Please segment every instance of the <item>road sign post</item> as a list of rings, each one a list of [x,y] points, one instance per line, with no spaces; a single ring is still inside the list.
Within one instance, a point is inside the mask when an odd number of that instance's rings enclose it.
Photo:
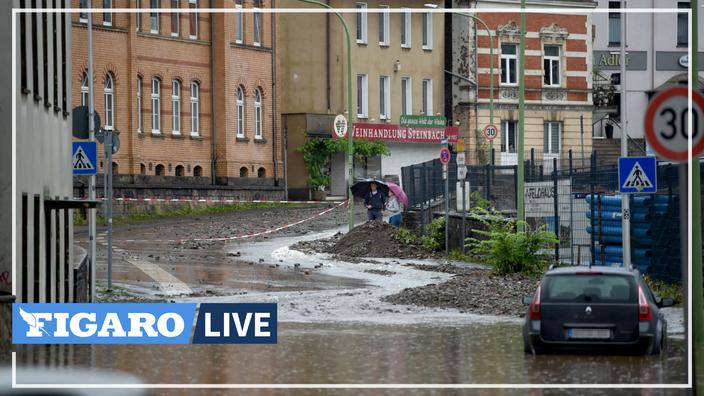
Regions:
[[[448,165],[451,158],[451,154],[448,147],[449,143],[448,139],[443,139],[442,142],[443,147],[440,151],[440,160],[443,165],[443,176],[445,184],[444,192],[445,198],[445,246],[446,254],[449,254],[449,186],[449,182]]]

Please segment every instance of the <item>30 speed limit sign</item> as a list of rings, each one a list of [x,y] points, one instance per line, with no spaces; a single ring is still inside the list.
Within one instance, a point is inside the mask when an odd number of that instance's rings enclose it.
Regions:
[[[498,135],[498,129],[495,125],[491,124],[489,124],[484,128],[483,133],[486,139],[491,140],[495,140]]]
[[[661,157],[673,161],[688,161],[688,155],[689,135],[692,139],[692,157],[698,157],[704,149],[704,95],[692,90],[692,106],[691,111],[692,124],[691,133],[688,127],[689,116],[688,93],[687,87],[674,87],[657,94],[647,108],[644,125],[646,140]]]

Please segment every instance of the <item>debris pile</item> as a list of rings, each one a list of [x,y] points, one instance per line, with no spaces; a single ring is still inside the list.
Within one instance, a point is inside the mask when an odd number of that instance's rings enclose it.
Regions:
[[[323,252],[330,253],[344,257],[366,257],[389,258],[429,258],[433,255],[419,245],[411,244],[407,244],[399,240],[398,235],[398,229],[390,224],[380,221],[369,221],[356,227],[345,235],[340,237],[335,244],[326,248]]]

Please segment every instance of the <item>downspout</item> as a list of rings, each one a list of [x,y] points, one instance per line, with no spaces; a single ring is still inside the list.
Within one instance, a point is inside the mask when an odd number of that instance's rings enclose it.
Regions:
[[[326,65],[325,69],[326,71],[326,91],[327,109],[327,113],[331,115],[331,84],[330,61],[330,13],[325,13],[326,23],[326,28],[325,32],[326,40],[326,51],[325,55]],[[329,0],[326,0],[325,4],[329,5]]]
[[[272,151],[274,167],[274,185],[279,186],[277,146],[276,122],[277,114],[277,105],[276,80],[277,76],[276,71],[276,29],[275,24],[276,18],[276,14],[272,13],[271,16],[271,39],[272,51],[271,55],[272,71]],[[275,0],[271,0],[271,8],[275,9]]]
[[[216,118],[214,113],[216,100],[215,99],[216,86],[215,81],[216,72],[215,67],[215,51],[214,20],[212,12],[209,16],[210,20],[209,28],[210,32],[211,60],[211,94],[211,117],[212,121],[211,126],[211,185],[217,185],[216,172],[217,155],[216,148]],[[210,5],[212,8],[212,3]]]
[[[473,34],[474,38],[474,45],[473,52],[474,60],[473,64],[474,68],[475,96],[474,100],[475,116],[474,115],[475,123],[475,127],[474,136],[476,140],[477,159],[479,162],[477,163],[483,163],[486,161],[479,161],[479,155],[482,151],[480,145],[481,140],[478,136],[479,132],[478,115],[479,87],[480,89],[479,83],[480,79],[478,73],[478,42],[476,22],[473,18],[469,18],[472,25]],[[475,0],[474,7],[476,8],[478,2]],[[488,154],[489,156],[492,154]]]

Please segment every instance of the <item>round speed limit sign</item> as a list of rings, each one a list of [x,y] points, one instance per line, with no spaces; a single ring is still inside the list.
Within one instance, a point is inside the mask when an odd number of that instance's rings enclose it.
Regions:
[[[704,149],[704,95],[692,90],[692,123],[691,134],[688,125],[689,117],[688,94],[688,87],[674,87],[657,94],[653,99],[646,110],[644,126],[647,141],[660,156],[671,161],[688,161],[688,146],[690,133],[692,140],[692,156],[697,157]]]
[[[487,140],[495,140],[498,135],[498,129],[495,125],[491,124],[489,124],[484,128],[483,133]]]

